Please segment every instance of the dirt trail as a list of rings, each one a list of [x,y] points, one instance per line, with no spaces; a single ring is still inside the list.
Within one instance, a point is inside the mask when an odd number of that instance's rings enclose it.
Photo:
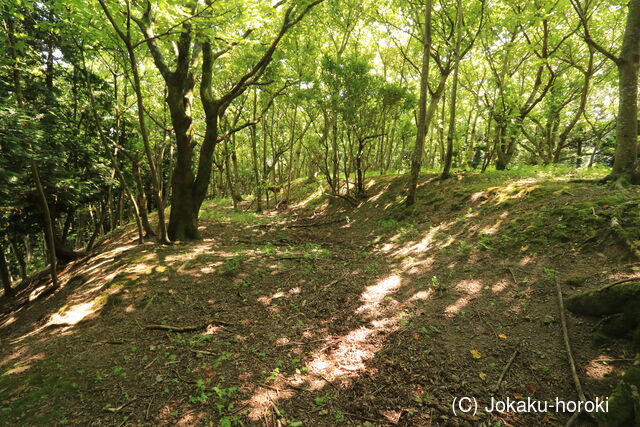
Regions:
[[[484,414],[454,417],[449,407],[455,397],[471,396],[488,405],[494,387],[513,353],[519,351],[495,396],[547,400],[576,398],[563,349],[554,285],[578,274],[595,284],[611,279],[610,267],[624,274],[617,245],[586,254],[574,249],[579,243],[549,247],[546,253],[515,248],[494,237],[496,229],[506,234],[505,223],[539,203],[493,209],[471,188],[456,196],[443,186],[437,191],[451,195],[440,204],[437,193],[422,195],[424,212],[409,221],[388,215],[393,199],[377,195],[391,193],[396,182],[381,182],[370,188],[371,200],[356,212],[338,207],[302,207],[271,216],[237,215],[221,204],[210,204],[202,221],[203,241],[166,247],[134,244],[134,229],[127,229],[103,244],[101,253],[82,264],[71,265],[61,276],[66,285],[59,292],[0,318],[1,420],[6,423],[93,425],[340,425],[496,425],[560,425],[568,414]],[[607,395],[615,380],[607,375],[621,370],[626,362],[603,362],[599,359],[628,359],[624,345],[600,350],[591,343],[591,320],[571,317],[571,338],[589,396]],[[498,195],[487,193],[487,200],[497,201]]]

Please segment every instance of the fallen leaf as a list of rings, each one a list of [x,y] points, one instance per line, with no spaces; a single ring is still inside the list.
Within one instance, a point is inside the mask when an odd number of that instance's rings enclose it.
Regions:
[[[518,393],[514,393],[513,395],[515,399],[523,399],[524,396],[522,394]]]
[[[470,352],[470,353],[474,359],[480,359],[482,357],[480,353],[477,350],[473,349],[468,351]]]
[[[420,338],[421,338],[419,334],[417,334],[417,333],[413,335],[413,339],[416,340],[420,340]]]
[[[536,386],[532,384],[528,384],[530,385],[527,385],[527,388],[530,392],[535,394],[536,393],[539,391],[539,388]]]
[[[487,374],[486,374],[482,372],[480,372],[479,375],[480,379],[485,380],[487,379]]]
[[[502,339],[506,339],[508,338],[507,335],[506,335],[502,333],[501,333],[497,335],[499,336],[498,337]]]

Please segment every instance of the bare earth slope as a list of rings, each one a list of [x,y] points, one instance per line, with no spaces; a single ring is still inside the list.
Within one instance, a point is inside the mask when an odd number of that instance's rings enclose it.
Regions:
[[[297,204],[286,211],[258,215],[232,212],[227,202],[211,202],[202,209],[202,242],[159,247],[151,243],[136,245],[132,226],[113,234],[92,257],[68,266],[61,274],[62,289],[15,311],[5,300],[0,316],[0,423],[11,425],[67,424],[72,425],[394,425],[561,425],[570,414],[485,414],[454,416],[450,408],[454,397],[475,396],[484,407],[508,362],[517,350],[496,397],[577,400],[562,341],[555,286],[558,279],[566,295],[639,274],[630,250],[640,226],[637,204],[621,204],[640,199],[637,189],[616,190],[542,176],[472,176],[441,182],[424,177],[417,206],[408,212],[402,205],[402,177],[372,177],[367,189],[369,199],[353,209],[342,200],[323,197],[316,184],[300,184],[295,188]],[[581,380],[589,397],[606,396],[632,358],[627,341],[594,343],[590,333],[597,320],[569,315],[569,329]],[[36,282],[21,292],[20,301],[42,290],[45,282]],[[620,236],[609,227],[613,218],[630,234]]]

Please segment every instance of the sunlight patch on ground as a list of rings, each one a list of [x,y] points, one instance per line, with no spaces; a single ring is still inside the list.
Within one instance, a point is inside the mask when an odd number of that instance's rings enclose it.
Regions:
[[[113,262],[114,258],[109,258],[83,271],[84,274],[90,273],[100,267],[106,264]]]
[[[368,319],[363,325],[339,337],[329,336],[324,339],[322,346],[311,354],[309,362],[305,364],[308,372],[285,376],[281,375],[268,387],[260,387],[251,398],[243,403],[250,407],[249,419],[256,422],[265,418],[278,400],[288,399],[294,396],[293,387],[306,387],[317,391],[330,383],[341,382],[348,382],[370,368],[366,365],[382,349],[389,334],[400,329],[402,324],[411,314],[406,308],[417,302],[430,298],[433,294],[432,290],[418,292],[403,303],[396,303],[382,309],[383,303],[389,300],[390,294],[398,292],[402,285],[402,278],[397,274],[392,274],[367,287],[360,297],[362,304],[355,312],[366,312],[363,320]],[[470,292],[478,292],[481,288],[480,282],[469,281],[466,285],[461,281],[460,287]],[[277,341],[277,345],[290,345],[289,339],[282,338]],[[270,298],[263,296],[262,303],[266,302]]]
[[[401,286],[401,277],[395,274],[382,279],[377,283],[366,288],[360,299],[364,304],[356,310],[358,313],[377,314],[377,310],[379,306],[389,294],[396,292]]]
[[[525,266],[532,262],[534,260],[533,258],[529,256],[525,256],[520,260],[518,264],[521,266]]]
[[[182,262],[190,260],[194,258],[198,255],[208,251],[211,251],[213,247],[213,239],[204,239],[198,244],[196,244],[185,246],[183,251],[166,256],[164,260],[169,263]],[[178,247],[175,249],[183,249]]]
[[[15,351],[11,354],[6,356],[1,362],[0,360],[0,366],[3,366],[8,364],[14,360],[18,359],[20,357],[25,355],[27,350],[25,346],[22,346]]]
[[[56,313],[52,315],[46,326],[53,325],[75,325],[87,316],[96,312],[98,308],[94,300],[86,303],[76,305],[62,313]]]
[[[502,279],[496,283],[492,286],[492,292],[497,293],[501,292],[505,289],[510,285],[510,281],[506,279]]]
[[[582,367],[583,372],[588,376],[596,380],[603,380],[609,375],[613,374],[614,370],[613,366],[607,364],[608,362],[607,357],[602,356],[597,358],[590,361],[587,365]]]
[[[384,342],[381,338],[377,340],[373,338],[380,334],[386,335],[398,329],[398,325],[401,315],[389,318],[373,321],[367,326],[360,327],[337,339],[330,337],[325,341],[325,345],[313,354],[310,362],[306,366],[309,373],[292,375],[288,378],[281,377],[273,383],[273,388],[262,388],[253,395],[246,403],[252,408],[248,415],[250,420],[257,421],[263,418],[274,405],[276,401],[293,397],[294,393],[290,386],[300,387],[306,384],[311,390],[318,390],[337,380],[346,380],[358,376],[367,368],[366,363],[373,358],[382,347]],[[328,348],[333,349],[325,353]]]
[[[482,282],[478,280],[463,280],[457,284],[454,288],[459,291],[465,294],[454,303],[446,307],[444,311],[446,317],[452,317],[458,314],[470,302],[476,298],[482,289]]]
[[[431,228],[428,233],[424,236],[420,242],[411,246],[404,248],[397,253],[400,255],[405,256],[411,253],[422,253],[426,252],[430,249],[435,237],[440,230],[441,232],[441,226],[437,226]]]
[[[11,369],[2,374],[6,376],[9,375],[23,373],[31,368],[31,363],[35,361],[40,361],[46,359],[46,354],[42,352],[29,356],[17,363],[17,366],[15,366]]]
[[[481,231],[480,234],[485,235],[491,235],[496,234],[506,218],[509,214],[508,210],[507,212],[504,212],[500,215],[498,220],[492,225],[485,226]]]
[[[0,329],[4,328],[12,324],[16,321],[16,317],[15,316],[11,316],[1,324],[0,325]]]
[[[322,196],[323,192],[322,186],[318,186],[318,187],[315,192],[314,192],[308,196],[308,197],[292,207],[296,208],[302,208],[314,200]]]

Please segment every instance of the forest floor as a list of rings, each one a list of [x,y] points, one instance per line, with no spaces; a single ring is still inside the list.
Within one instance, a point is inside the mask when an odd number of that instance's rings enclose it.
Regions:
[[[454,397],[474,396],[482,407],[495,397],[577,400],[562,338],[555,281],[559,281],[566,295],[639,274],[640,269],[608,228],[613,216],[626,228],[638,230],[638,212],[626,216],[615,210],[623,201],[640,200],[638,188],[616,190],[590,183],[572,183],[552,172],[530,171],[525,174],[471,174],[443,182],[424,176],[417,206],[410,211],[402,206],[404,178],[396,176],[370,177],[367,188],[368,199],[356,207],[323,196],[318,184],[296,184],[294,203],[286,210],[258,214],[232,211],[228,201],[211,201],[204,206],[201,221],[202,241],[168,246],[135,243],[135,227],[127,226],[110,235],[90,258],[68,265],[60,274],[63,288],[34,302],[20,305],[44,289],[45,281],[35,282],[21,290],[17,302],[0,304],[0,425],[257,425],[280,426],[383,425],[446,426],[465,425],[508,426],[563,425],[569,415],[565,413],[455,415],[450,411]],[[633,357],[627,340],[594,344],[591,333],[597,320],[569,315],[569,330],[580,377],[588,397],[607,396]],[[515,357],[496,393],[492,390],[515,353]]]

